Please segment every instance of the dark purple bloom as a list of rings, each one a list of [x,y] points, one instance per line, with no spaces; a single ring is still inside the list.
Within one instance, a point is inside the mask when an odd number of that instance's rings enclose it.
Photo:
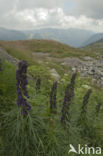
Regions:
[[[68,123],[69,125],[69,123],[70,119],[69,121],[70,116],[69,113],[69,109],[71,102],[71,95],[70,97],[71,93],[70,90],[71,92],[71,88],[70,84],[68,85],[67,86],[65,91],[65,95],[63,104],[62,111],[61,122],[64,126],[65,127]]]
[[[17,102],[18,106],[21,106],[22,107],[22,111],[24,114],[28,114],[27,113],[31,108],[31,107],[28,103],[26,98],[29,98],[27,90],[27,83],[28,85],[27,76],[27,69],[28,65],[27,65],[26,61],[22,60],[24,61],[19,62],[18,69],[16,73],[17,85],[16,83],[17,87],[17,96],[18,94]]]
[[[89,89],[83,98],[82,113],[86,113],[87,106],[90,96],[92,92],[92,91],[93,90]]]
[[[57,112],[56,100],[57,88],[57,82],[54,82],[51,89],[50,96],[50,109],[55,115]]]
[[[70,127],[70,106],[74,96],[74,93],[75,81],[77,73],[74,73],[72,76],[70,83],[71,84],[68,84],[65,91],[65,95],[63,104],[62,111],[61,122],[64,126],[65,128],[66,126]]]
[[[75,97],[74,96],[74,93],[75,81],[77,74],[78,73],[73,73],[70,84],[71,86],[71,98]]]

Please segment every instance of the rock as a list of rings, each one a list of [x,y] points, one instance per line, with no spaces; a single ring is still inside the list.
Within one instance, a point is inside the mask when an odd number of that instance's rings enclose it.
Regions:
[[[56,81],[60,80],[61,77],[60,76],[55,69],[51,69],[50,72],[52,76]]]
[[[60,64],[63,66],[67,64],[64,62]]]
[[[97,80],[93,78],[92,80],[92,84],[98,83],[96,82]]]
[[[103,77],[101,77],[102,82],[103,81]]]
[[[89,59],[89,61],[92,60],[93,60],[93,58],[88,56],[86,56],[85,55],[84,60],[88,61]]]
[[[19,60],[8,54],[6,50],[1,47],[0,48],[0,58],[4,59],[5,60],[14,64],[18,64]]]
[[[75,66],[74,68],[73,66],[72,71],[75,72],[76,70]]]

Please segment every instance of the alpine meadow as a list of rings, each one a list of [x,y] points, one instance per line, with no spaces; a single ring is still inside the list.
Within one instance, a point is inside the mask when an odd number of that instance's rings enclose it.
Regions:
[[[98,155],[103,156],[103,1],[90,0],[54,0],[50,1],[32,0],[29,1],[25,0],[0,0],[0,79],[0,156],[75,156],[82,155],[87,156]]]

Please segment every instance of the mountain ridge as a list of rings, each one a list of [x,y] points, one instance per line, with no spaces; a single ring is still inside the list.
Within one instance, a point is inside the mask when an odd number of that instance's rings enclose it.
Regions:
[[[87,40],[87,41],[83,43],[83,47],[85,47],[97,42],[103,38],[103,33],[97,33],[93,35]]]
[[[78,29],[71,28],[69,29],[63,29],[47,28],[42,29],[26,30],[13,30],[4,28],[0,28],[0,40],[20,40],[37,39],[41,39],[54,40],[58,41],[62,43],[68,44],[69,46],[76,47],[81,47],[83,42],[89,38],[90,36],[94,34],[94,32],[88,30]]]
[[[22,40],[26,39],[26,35],[22,32],[17,30],[5,29],[7,28],[0,27],[0,40],[9,40],[7,41],[14,40]]]

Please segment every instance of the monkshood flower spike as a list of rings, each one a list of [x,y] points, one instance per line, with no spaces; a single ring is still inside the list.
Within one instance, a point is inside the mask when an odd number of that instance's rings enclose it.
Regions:
[[[92,92],[92,91],[93,90],[89,89],[83,98],[82,113],[86,113],[87,105],[89,101],[90,96]]]
[[[23,60],[19,62],[18,66],[18,70],[16,72],[17,85],[16,83],[17,87],[17,96],[18,94],[17,98],[17,102],[18,106],[21,106],[22,108],[22,113],[24,114],[28,114],[28,112],[31,108],[32,107],[28,104],[27,99],[28,98],[29,98],[27,90],[27,83],[28,85],[27,76],[27,68],[28,66],[26,61]]]
[[[71,94],[71,86],[72,85],[68,84],[65,90],[65,95],[63,104],[62,111],[61,122],[64,126],[65,128],[66,126],[70,127],[70,106],[72,101]]]
[[[74,91],[75,85],[75,80],[77,75],[76,71],[75,73],[73,73],[70,83],[71,87],[71,96],[73,99],[74,95]]]
[[[62,109],[61,123],[65,126],[63,127],[70,127],[70,106],[71,106],[74,95],[75,81],[77,74],[78,73],[73,73],[72,77],[71,78],[70,84],[68,84],[65,90],[65,95],[63,104]]]
[[[55,115],[57,112],[57,108],[56,101],[57,87],[57,82],[54,82],[51,89],[50,96],[50,109]]]

